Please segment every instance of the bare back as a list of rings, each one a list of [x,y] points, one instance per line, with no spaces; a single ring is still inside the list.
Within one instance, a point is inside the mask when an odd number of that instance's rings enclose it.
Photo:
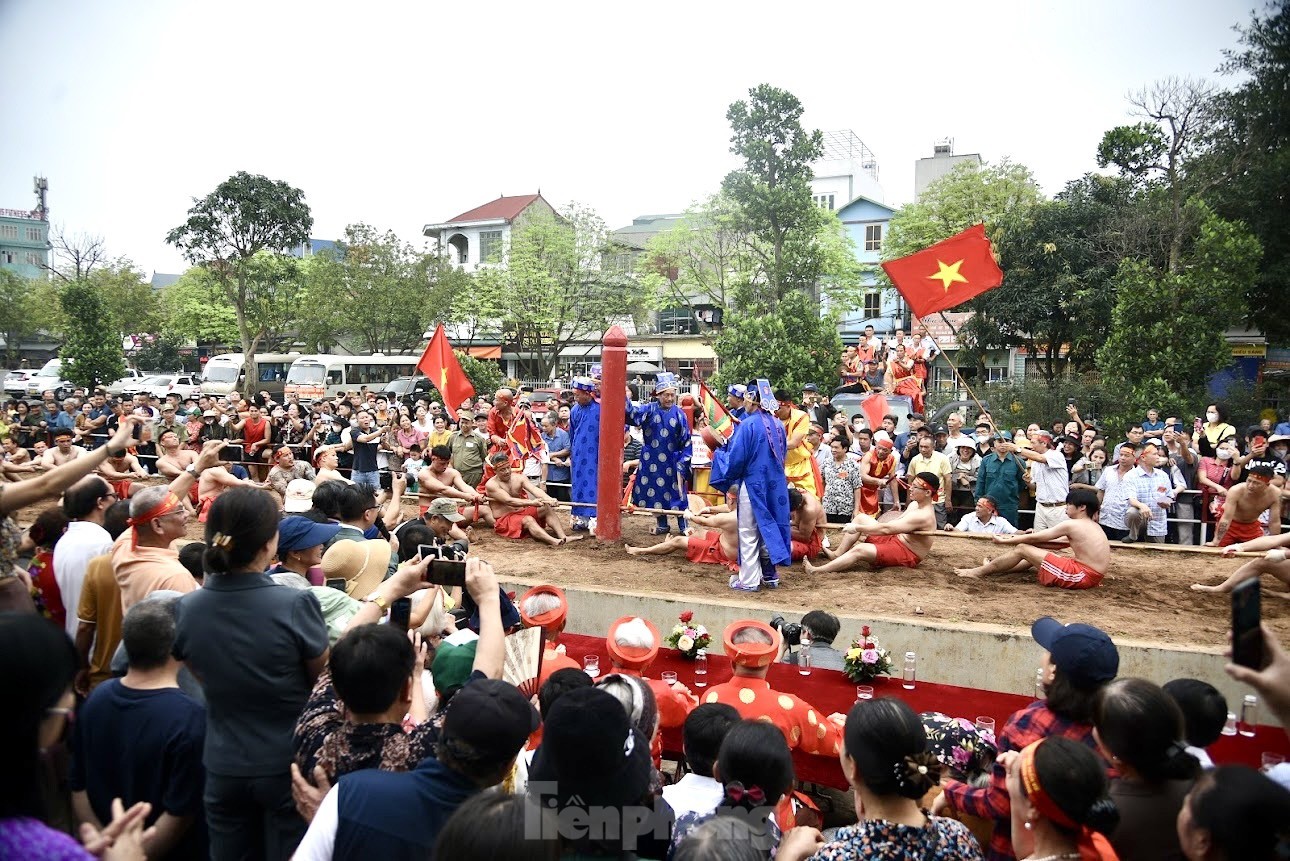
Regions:
[[[690,520],[694,524],[716,530],[720,537],[720,545],[723,553],[727,559],[738,560],[738,527],[737,516],[733,511],[704,515],[691,515]]]
[[[1111,553],[1109,541],[1098,523],[1086,517],[1077,517],[1062,522],[1054,528],[1055,532],[1066,536],[1070,543],[1070,554],[1077,560],[1104,575],[1109,568]]]

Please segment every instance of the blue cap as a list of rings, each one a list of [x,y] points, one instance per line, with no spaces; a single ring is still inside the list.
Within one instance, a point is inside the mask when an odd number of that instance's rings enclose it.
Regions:
[[[735,384],[728,387],[727,392],[728,396],[743,398],[747,391],[745,386],[741,384]]]
[[[304,516],[292,515],[283,518],[279,523],[278,553],[321,545],[331,540],[340,531],[340,525],[332,523],[318,523]]]
[[[654,391],[658,393],[668,389],[676,389],[677,385],[677,379],[675,374],[670,372],[662,372],[657,375]]]
[[[1053,663],[1076,687],[1085,689],[1092,688],[1114,679],[1118,673],[1119,659],[1118,650],[1109,636],[1098,628],[1081,623],[1063,625],[1052,617],[1045,616],[1032,624],[1032,638],[1049,652]]]
[[[588,377],[576,377],[571,381],[571,385],[574,390],[594,392],[595,388],[595,384],[594,380]]]

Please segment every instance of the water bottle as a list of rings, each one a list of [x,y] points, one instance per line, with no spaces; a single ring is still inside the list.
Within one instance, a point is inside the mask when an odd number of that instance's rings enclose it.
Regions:
[[[1232,712],[1228,712],[1225,724],[1221,732],[1222,736],[1237,736],[1237,718],[1236,714]]]
[[[804,641],[798,656],[799,675],[808,676],[811,674],[811,650],[809,642]]]
[[[1258,718],[1258,701],[1255,695],[1245,695],[1242,705],[1239,721],[1237,725],[1238,731],[1241,736],[1251,737],[1255,735]]]
[[[1042,667],[1036,670],[1034,689],[1034,694],[1036,699],[1042,700],[1046,698],[1046,692],[1043,677],[1043,671]]]
[[[694,662],[695,688],[703,688],[707,686],[708,661],[707,662],[706,650],[699,650],[696,654]]]
[[[903,676],[903,688],[907,690],[911,690],[915,689],[916,675],[916,654],[912,650],[905,653]]]

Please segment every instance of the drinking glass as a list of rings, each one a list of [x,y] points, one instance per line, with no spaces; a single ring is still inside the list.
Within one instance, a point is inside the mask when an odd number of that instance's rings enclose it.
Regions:
[[[994,718],[987,716],[979,716],[975,718],[975,726],[979,733],[987,733],[994,735],[996,723]]]
[[[670,688],[672,686],[678,682],[678,674],[674,671],[663,671],[661,674],[661,681]]]
[[[586,655],[583,661],[585,672],[593,679],[599,675],[600,669],[599,655]]]
[[[705,652],[701,651],[695,656],[694,663],[695,684],[696,688],[702,688],[707,686],[708,660]]]
[[[872,686],[864,685],[859,685],[856,689],[858,700],[871,700],[873,697],[874,690]]]

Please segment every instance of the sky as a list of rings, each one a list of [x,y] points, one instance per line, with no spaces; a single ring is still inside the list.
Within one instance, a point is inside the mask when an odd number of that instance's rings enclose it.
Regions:
[[[876,155],[887,204],[900,205],[913,197],[914,165],[940,138],[954,138],[956,152],[1011,159],[1030,167],[1047,194],[1095,167],[1095,150],[1104,130],[1130,121],[1127,93],[1168,76],[1193,76],[1231,85],[1214,71],[1252,13],[1251,0],[1125,0],[945,2],[655,2],[643,5],[577,2],[456,4],[413,2],[109,0],[0,0],[0,74],[6,96],[0,135],[0,207],[30,209],[34,174],[48,177],[51,220],[70,234],[97,235],[145,272],[181,272],[186,264],[163,236],[184,221],[192,202],[241,169],[301,188],[316,220],[312,236],[334,240],[349,223],[362,221],[422,245],[421,229],[502,195],[541,193],[557,208],[573,200],[591,206],[615,229],[641,214],[678,212],[714,191],[737,162],[730,152],[726,108],[761,82],[787,89],[803,102],[807,128],[854,131]]]

